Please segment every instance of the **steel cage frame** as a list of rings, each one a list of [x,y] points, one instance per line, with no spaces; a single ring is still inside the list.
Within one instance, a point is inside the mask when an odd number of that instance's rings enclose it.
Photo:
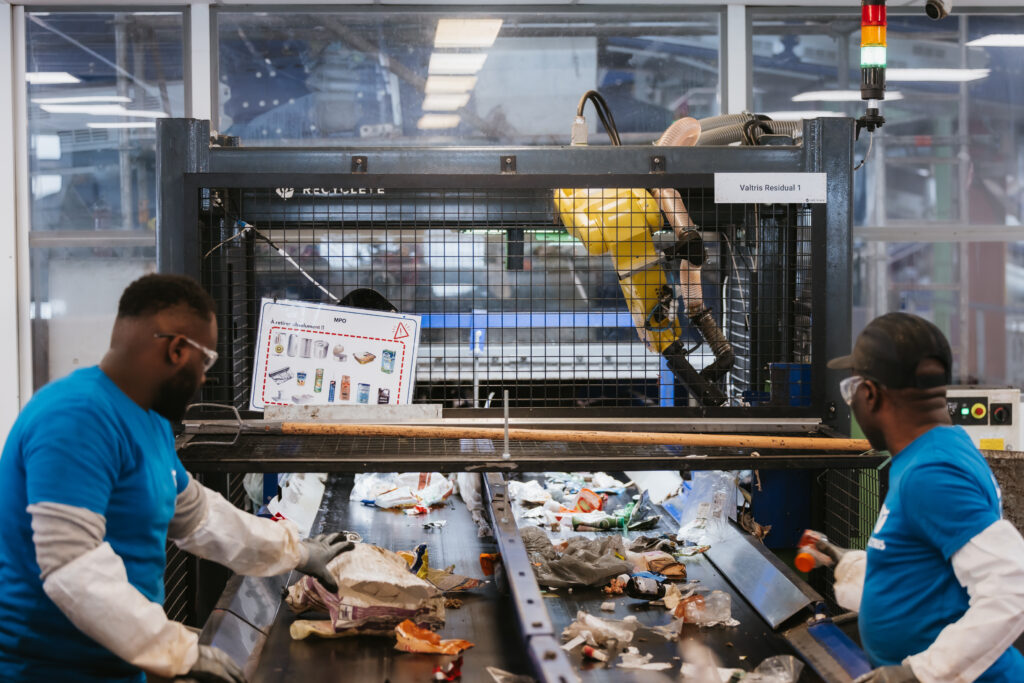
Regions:
[[[542,408],[548,417],[703,417],[814,418],[838,433],[849,431],[849,410],[838,394],[839,373],[825,369],[825,359],[848,352],[851,332],[850,255],[851,250],[853,123],[852,119],[824,118],[804,122],[803,146],[672,148],[668,147],[394,148],[249,148],[210,145],[209,122],[189,119],[165,119],[158,122],[158,168],[159,180],[157,257],[159,270],[201,276],[201,255],[197,229],[200,218],[200,191],[205,188],[242,189],[271,189],[281,187],[323,187],[417,189],[450,187],[471,190],[555,189],[561,187],[657,187],[706,188],[712,185],[715,172],[825,172],[828,179],[828,203],[810,205],[812,301],[811,406],[779,407]],[[498,409],[445,409],[445,417],[497,417]],[[540,416],[537,408],[512,408],[513,417]],[[605,174],[592,173],[595,168],[613,169]]]

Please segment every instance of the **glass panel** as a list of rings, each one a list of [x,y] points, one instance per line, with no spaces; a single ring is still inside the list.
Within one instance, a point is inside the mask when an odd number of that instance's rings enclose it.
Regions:
[[[718,63],[720,14],[712,13],[641,14],[625,19],[620,13],[499,13],[373,12],[262,13],[217,12],[219,56],[219,131],[240,137],[248,145],[372,143],[376,145],[527,144],[567,144],[578,100],[585,91],[597,88],[606,96],[624,142],[649,143],[679,116],[705,117],[719,112]],[[593,144],[606,141],[592,110],[587,109]]]
[[[31,223],[30,228],[33,329],[34,383],[37,388],[79,366],[96,363],[109,342],[109,332],[121,290],[135,277],[155,267],[155,119],[184,114],[183,22],[181,12],[112,13],[30,12],[26,13],[26,42]]]

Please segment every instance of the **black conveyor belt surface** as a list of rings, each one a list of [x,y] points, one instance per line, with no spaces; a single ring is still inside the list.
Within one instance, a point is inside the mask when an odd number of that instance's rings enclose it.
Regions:
[[[723,667],[738,668],[750,671],[765,658],[775,655],[797,654],[781,635],[774,632],[704,555],[684,559],[689,579],[700,580],[699,590],[720,590],[731,595],[732,616],[741,623],[735,627],[719,626],[705,629],[688,623],[683,626],[681,641],[692,639],[711,649]],[[565,588],[555,591],[559,597],[546,599],[545,603],[557,634],[574,621],[579,610],[604,618],[619,619],[632,615],[644,626],[660,626],[672,622],[672,616],[665,608],[623,595],[610,597],[598,588],[574,588],[571,594]],[[638,635],[643,641],[631,643],[643,654],[654,654],[652,662],[671,662],[673,667],[663,672],[607,668],[601,663],[582,660],[579,646],[570,655],[570,660],[579,667],[583,683],[595,683],[632,681],[658,683],[679,680],[681,644],[641,630]],[[656,535],[663,532],[674,533],[678,530],[667,513],[663,513],[659,529],[643,532],[626,532],[629,539],[644,535]],[[604,509],[611,511],[628,503],[636,489],[628,489],[626,494],[608,497]],[[556,533],[548,531],[549,538],[576,536],[596,537],[613,532],[579,532]],[[821,680],[806,666],[799,683],[808,683]],[[601,612],[600,604],[612,600],[616,607],[614,612]],[[525,475],[522,479],[544,479],[536,475]],[[529,523],[519,519],[520,528]],[[522,510],[517,503],[515,507],[518,515]],[[611,473],[622,479],[622,473]]]
[[[453,660],[449,656],[403,653],[394,649],[394,641],[386,638],[363,637],[332,640],[313,639],[292,642],[287,629],[296,616],[283,604],[271,630],[252,683],[362,681],[401,683],[421,683],[431,680],[433,666]],[[477,528],[463,502],[454,495],[443,509],[435,509],[425,516],[410,516],[364,506],[348,499],[353,479],[347,475],[330,475],[313,533],[346,529],[360,533],[365,541],[393,550],[412,550],[418,543],[427,543],[431,566],[444,567],[454,564],[456,573],[480,577],[479,553],[497,551],[492,539],[478,539]],[[511,600],[498,594],[493,582],[472,591],[456,595],[465,601],[461,609],[447,611],[446,625],[440,632],[442,638],[466,638],[476,645],[464,653],[463,681],[488,681],[484,667],[493,666],[518,673],[530,673]],[[442,519],[448,523],[441,530],[428,531],[422,528],[423,522]]]

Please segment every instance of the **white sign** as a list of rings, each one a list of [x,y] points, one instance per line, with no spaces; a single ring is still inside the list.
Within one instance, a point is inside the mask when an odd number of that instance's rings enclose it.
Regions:
[[[779,204],[827,203],[827,173],[715,173],[715,202],[730,204]]]
[[[420,316],[349,308],[296,301],[278,301],[264,298],[261,303],[260,318],[250,404],[252,410],[262,410],[268,405],[401,404],[411,402],[420,327]]]

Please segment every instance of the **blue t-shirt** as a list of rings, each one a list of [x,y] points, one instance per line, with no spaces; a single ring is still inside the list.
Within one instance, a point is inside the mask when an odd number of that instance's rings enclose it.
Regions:
[[[152,411],[145,411],[126,395],[97,367],[81,369],[41,389],[22,411],[12,429],[0,457],[0,518],[4,527],[0,539],[0,679],[7,681],[141,681],[142,673],[79,631],[44,593],[34,546],[28,505],[49,502],[82,507],[106,517],[106,540],[123,560],[130,583],[151,601],[163,603],[167,527],[174,513],[176,495],[185,489],[189,479],[175,452],[170,423]],[[116,612],[98,618],[117,619]]]
[[[969,595],[955,577],[950,558],[965,544],[1002,517],[1001,492],[986,461],[961,427],[935,427],[915,440],[894,458],[890,474],[890,487],[868,545],[866,574],[859,618],[860,635],[865,649],[874,666],[899,665],[905,657],[927,650],[944,627],[960,619],[969,607]],[[1012,646],[977,681],[1024,681],[1024,656]]]

